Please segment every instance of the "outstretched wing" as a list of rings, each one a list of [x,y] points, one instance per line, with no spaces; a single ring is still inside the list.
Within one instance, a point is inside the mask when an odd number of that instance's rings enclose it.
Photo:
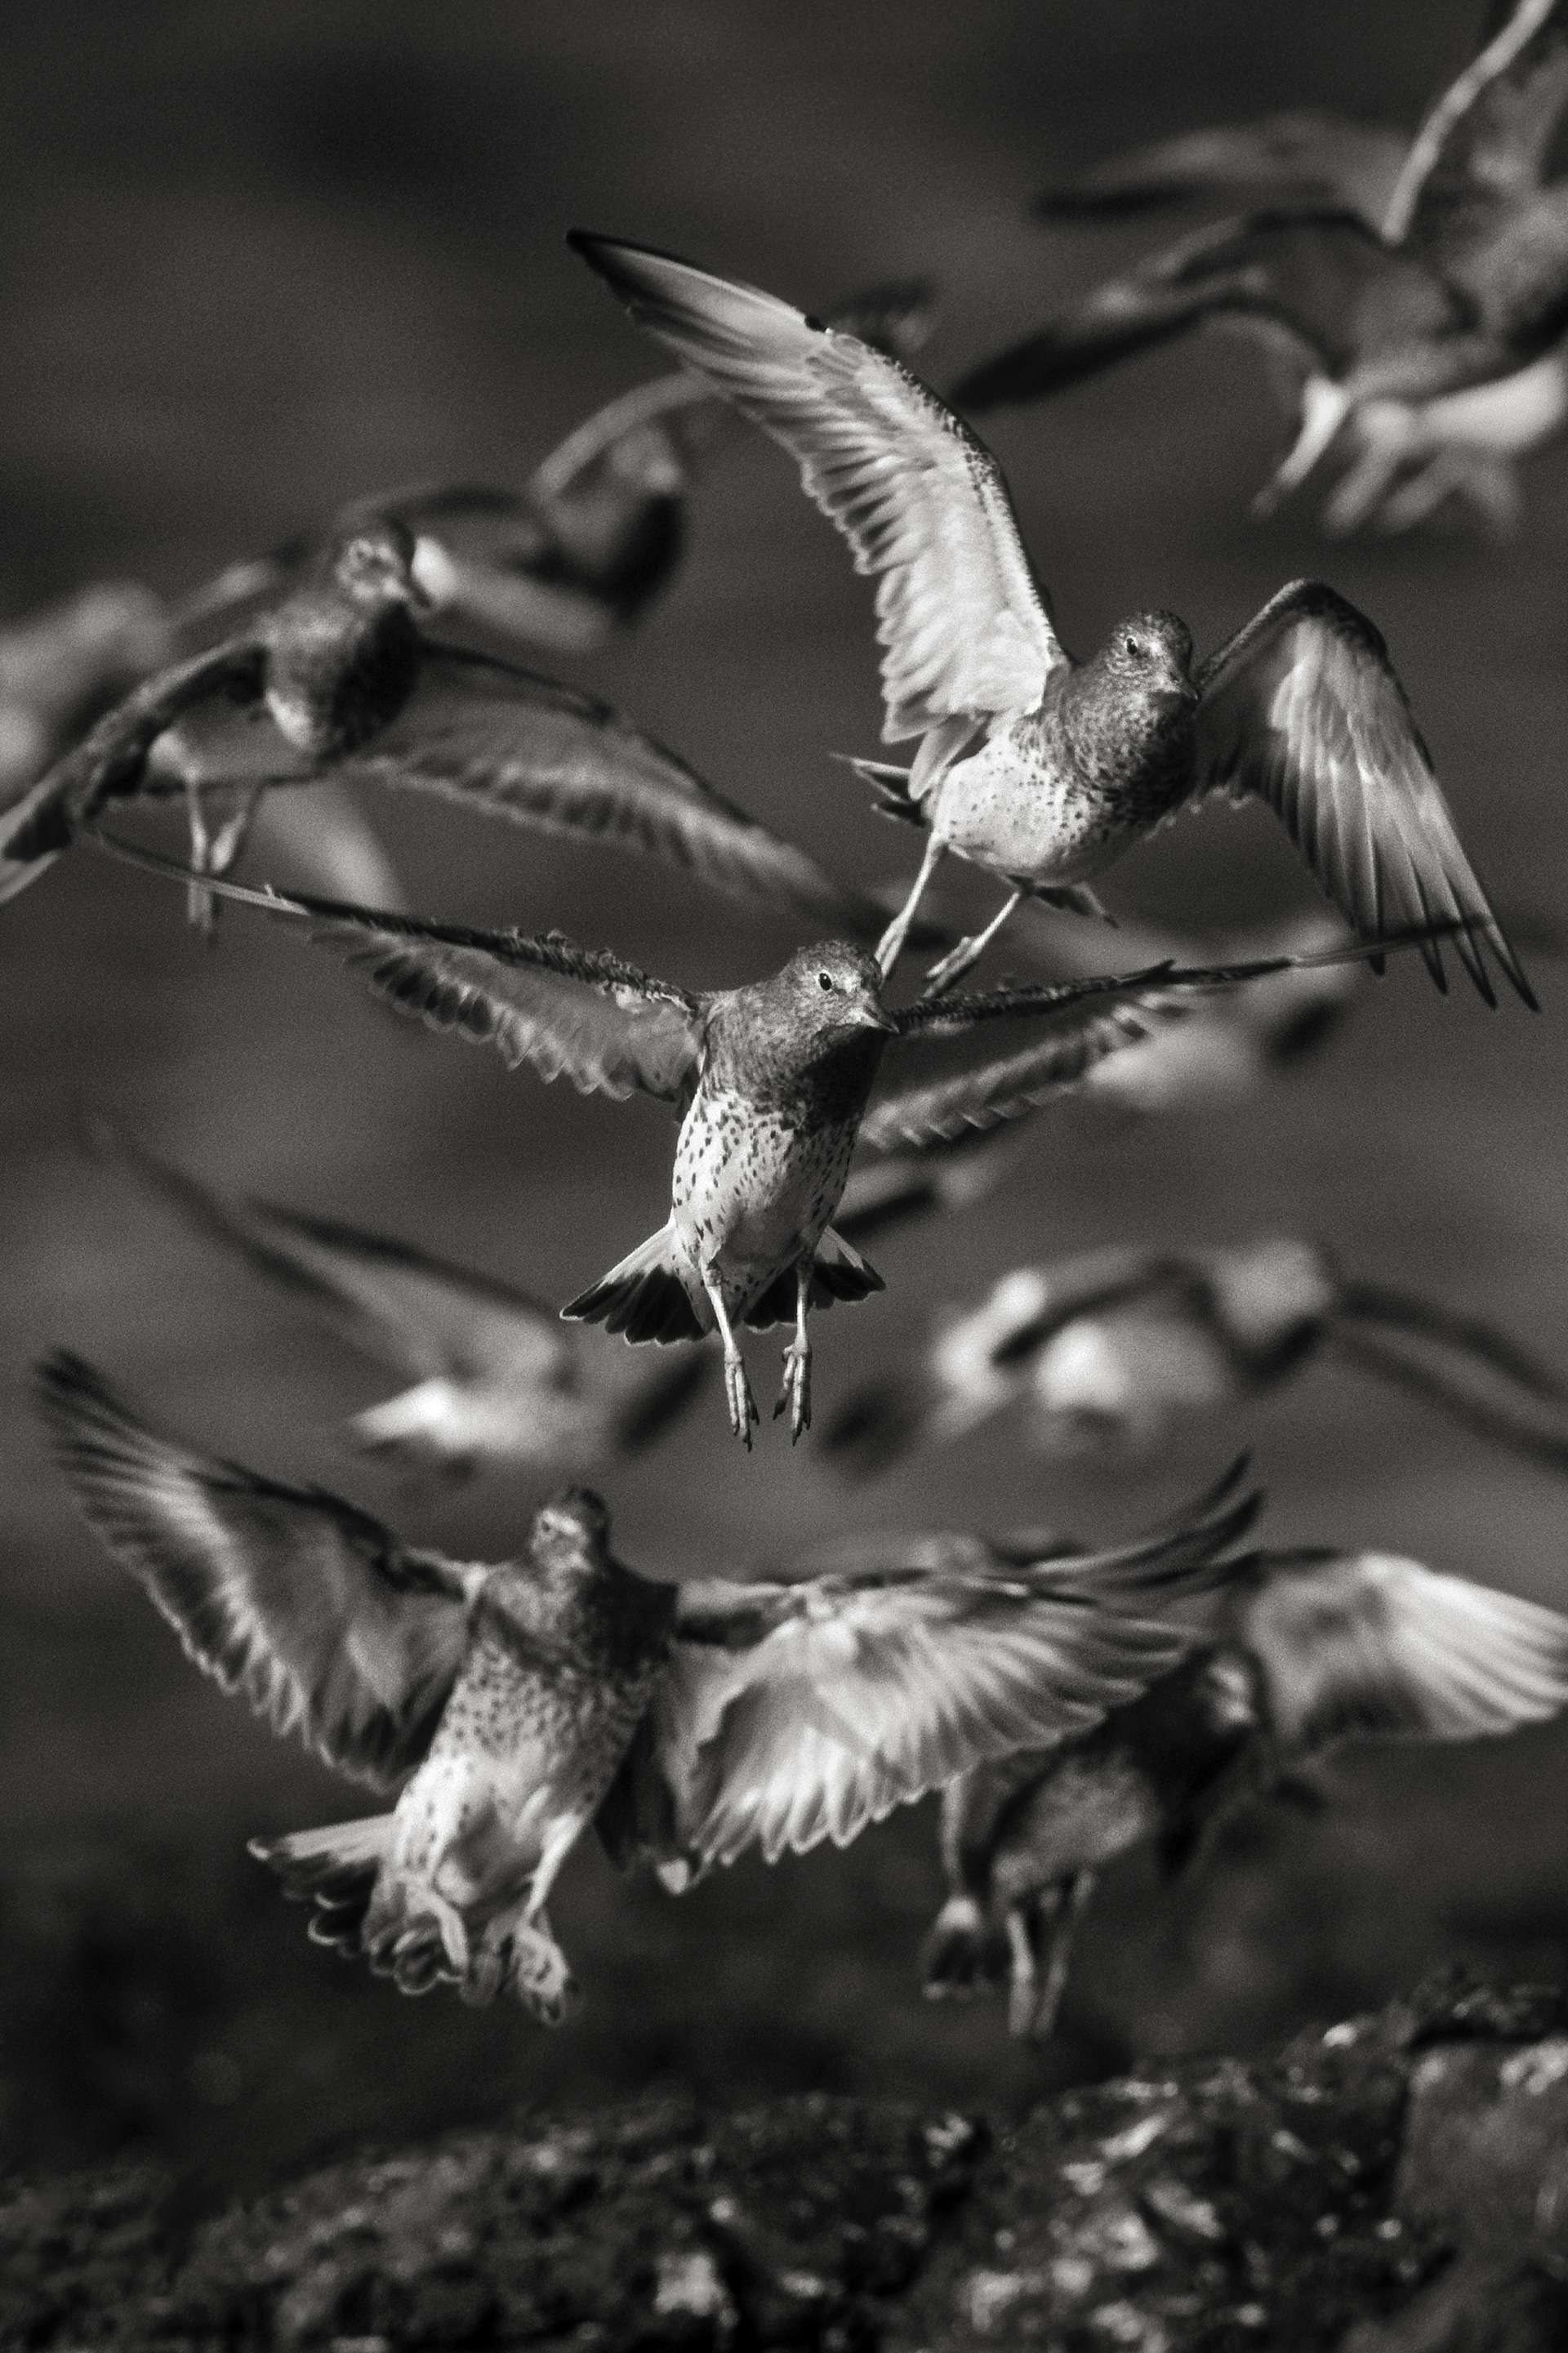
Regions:
[[[174,1627],[187,1653],[228,1693],[240,1692],[280,1736],[295,1730],[331,1764],[378,1788],[395,1782],[422,1758],[464,1656],[467,1603],[481,1574],[406,1548],[374,1518],[327,1493],[279,1483],[165,1440],[141,1424],[88,1364],[62,1352],[39,1368],[37,1396],[57,1460],[89,1523]]]
[[[1500,1733],[1551,1716],[1568,1704],[1568,1620],[1553,1610],[1388,1555],[1268,1556],[1235,1595],[1224,1614],[1225,1636],[1250,1651],[1266,1677],[1271,1727],[1281,1748],[1302,1754],[1355,1736],[1458,1740]]]
[[[685,869],[723,892],[795,908],[828,929],[876,934],[886,916],[871,901],[835,882],[805,851],[771,832],[699,776],[685,762],[599,699],[511,664],[455,648],[430,646],[422,659],[418,682],[402,711],[364,746],[333,762],[330,774],[341,781],[425,794],[534,832],[606,842]],[[184,778],[261,774],[281,782],[319,774],[287,748],[263,708],[246,714],[229,706],[182,728],[172,750]]]
[[[783,444],[796,460],[806,492],[849,541],[858,570],[876,576],[888,742],[924,733],[944,720],[1021,712],[1038,703],[1048,674],[1065,659],[1023,549],[1005,481],[992,457],[944,404],[896,360],[759,290],[645,248],[574,232],[571,243],[626,301],[633,316]]]
[[[1383,232],[1390,241],[1444,246],[1493,219],[1500,208],[1528,195],[1538,186],[1552,138],[1568,95],[1568,8],[1563,0],[1517,0],[1495,13],[1482,48],[1433,106],[1410,149],[1383,219]]]
[[[527,1060],[548,1081],[565,1075],[578,1090],[623,1099],[637,1090],[670,1102],[680,1100],[695,1072],[703,1040],[701,1000],[605,951],[581,948],[559,934],[538,936],[431,923],[416,917],[206,879],[204,885],[221,896],[304,924],[312,942],[336,953],[399,1010],[437,1028],[496,1048],[511,1068]],[[93,837],[113,855],[168,877],[189,880],[188,869],[100,831]]]
[[[1254,192],[1315,206],[1341,205],[1380,225],[1409,146],[1401,132],[1313,109],[1273,114],[1248,123],[1210,127],[1158,141],[1105,161],[1037,196],[1033,209],[1043,217],[1093,217],[1128,213],[1185,199]]]
[[[1494,1002],[1483,946],[1527,1005],[1536,1001],[1458,838],[1400,681],[1378,630],[1352,606],[1323,584],[1296,581],[1283,589],[1202,667],[1197,729],[1197,788],[1256,797],[1274,809],[1334,904],[1364,936],[1381,932],[1387,923],[1451,923],[1456,953],[1487,1003]],[[1445,986],[1440,946],[1434,940],[1422,950],[1435,981]]]
[[[1472,308],[1415,255],[1388,248],[1366,220],[1343,209],[1329,211],[1265,210],[1200,231],[1058,312],[1033,335],[971,372],[952,391],[954,403],[971,412],[1045,397],[1194,329],[1212,324],[1238,327],[1285,351],[1295,366],[1336,379],[1381,349],[1404,347],[1472,322]]]
[[[1086,1598],[1021,1577],[916,1571],[822,1577],[791,1587],[704,1585],[683,1588],[672,1662],[654,1706],[657,1763],[672,1795],[678,1847],[701,1864],[730,1862],[754,1842],[769,1862],[827,1840],[845,1845],[865,1827],[983,1759],[1068,1738],[1138,1693],[1179,1658],[1189,1638],[1179,1630],[1100,1609]]]

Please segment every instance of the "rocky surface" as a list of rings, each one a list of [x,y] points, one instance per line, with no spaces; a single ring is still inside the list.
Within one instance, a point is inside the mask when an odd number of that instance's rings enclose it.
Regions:
[[[402,2348],[1059,2348],[1059,2353],[1226,2353],[1244,2347],[1363,2353],[1554,2353],[1568,2342],[1568,2000],[1552,1989],[1501,1991],[1448,1979],[1377,2014],[1304,2036],[1265,2063],[1188,2062],[1058,2096],[994,2137],[981,2120],[811,2095],[724,2117],[667,2102],[447,2137],[421,2147],[349,2159],[189,2227],[166,2177],[135,2167],[10,2184],[0,2192],[0,2344],[8,2348],[335,2348],[335,2353],[401,2353]]]

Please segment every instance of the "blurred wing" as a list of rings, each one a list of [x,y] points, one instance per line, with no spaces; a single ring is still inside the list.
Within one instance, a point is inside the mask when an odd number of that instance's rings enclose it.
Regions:
[[[1535,999],[1459,841],[1406,698],[1379,633],[1356,608],[1321,584],[1297,582],[1282,590],[1202,667],[1197,729],[1197,788],[1259,797],[1276,812],[1331,899],[1364,937],[1378,934],[1387,923],[1456,923],[1455,951],[1486,1001],[1494,1001],[1482,952],[1483,943],[1526,1004]],[[1429,942],[1422,952],[1436,981],[1445,985],[1440,947]]]
[[[470,1582],[480,1574],[406,1549],[374,1519],[326,1493],[278,1483],[166,1440],[142,1426],[82,1360],[61,1353],[40,1368],[37,1395],[58,1461],[90,1525],[174,1627],[188,1654],[228,1693],[240,1692],[280,1736],[295,1730],[331,1765],[382,1788],[408,1773],[425,1753],[462,1660]]]
[[[1538,187],[1555,127],[1568,96],[1568,8],[1563,0],[1520,0],[1503,10],[1481,49],[1434,106],[1409,152],[1382,224],[1389,241],[1437,239]]]
[[[808,494],[849,541],[858,570],[879,578],[877,607],[889,741],[923,733],[945,719],[1022,712],[1038,704],[1047,677],[1065,659],[1023,550],[1005,480],[991,456],[946,406],[892,358],[763,292],[648,249],[574,233],[571,242],[629,306],[632,315],[791,451]]]
[[[99,1152],[130,1168],[186,1223],[239,1258],[274,1285],[298,1298],[357,1347],[413,1377],[509,1375],[542,1383],[559,1376],[574,1359],[572,1342],[553,1311],[520,1292],[379,1234],[211,1189],[105,1123],[98,1123],[92,1138]]]
[[[952,391],[955,404],[973,411],[1047,396],[1191,330],[1211,324],[1239,327],[1284,350],[1297,368],[1337,379],[1373,352],[1441,333],[1471,319],[1470,308],[1415,256],[1389,249],[1367,222],[1347,210],[1317,212],[1264,211],[1199,232],[1055,315],[1034,335],[967,375]]]
[[[580,948],[559,934],[539,936],[430,923],[413,916],[204,878],[204,886],[218,895],[309,925],[309,937],[364,974],[372,987],[404,1013],[477,1042],[493,1045],[511,1068],[528,1060],[547,1082],[565,1074],[578,1089],[622,1099],[639,1090],[664,1100],[679,1101],[694,1075],[703,1040],[700,1000],[605,951]],[[190,881],[188,869],[100,831],[94,837],[114,857],[168,877]]]
[[[796,1587],[694,1586],[683,1589],[673,1661],[655,1705],[659,1762],[675,1796],[681,1846],[703,1863],[730,1862],[754,1842],[771,1862],[787,1850],[803,1852],[826,1838],[843,1846],[867,1826],[983,1759],[1067,1738],[1135,1694],[1182,1655],[1181,1632],[1101,1611],[1078,1597],[1041,1591],[1026,1578],[919,1572],[815,1579]]]
[[[1104,1005],[1093,1002],[1067,1005],[1049,1022],[1048,1034],[1019,1050],[875,1100],[861,1124],[858,1148],[871,1155],[945,1144],[1023,1118],[1080,1082],[1100,1060],[1147,1037],[1162,1012],[1142,1005]]]
[[[1098,164],[1063,185],[1041,193],[1033,208],[1045,217],[1090,216],[1135,211],[1179,200],[1253,191],[1316,205],[1342,204],[1374,224],[1381,222],[1409,146],[1403,132],[1325,112],[1300,110],[1269,116],[1249,123],[1208,128],[1157,142]]]
[[[1314,1751],[1347,1736],[1460,1740],[1503,1732],[1554,1715],[1568,1703],[1568,1620],[1550,1609],[1427,1569],[1405,1558],[1370,1555],[1267,1561],[1227,1610],[1226,1636],[1252,1653],[1266,1676],[1272,1727],[1283,1749]]]

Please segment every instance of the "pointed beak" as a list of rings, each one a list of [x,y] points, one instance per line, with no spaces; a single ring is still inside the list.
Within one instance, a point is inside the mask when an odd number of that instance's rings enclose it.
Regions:
[[[855,1025],[891,1035],[898,1034],[899,1027],[896,1018],[873,1001],[862,1001],[855,1009]]]

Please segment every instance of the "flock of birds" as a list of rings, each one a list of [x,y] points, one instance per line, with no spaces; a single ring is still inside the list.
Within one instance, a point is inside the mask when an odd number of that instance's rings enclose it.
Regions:
[[[589,419],[519,492],[462,483],[387,491],[169,609],[141,590],[97,589],[0,640],[0,898],[19,892],[78,842],[179,884],[204,931],[232,901],[295,927],[403,1013],[589,1092],[656,1098],[679,1118],[665,1222],[557,1313],[510,1285],[359,1228],[217,1191],[105,1121],[87,1141],[196,1230],[395,1369],[404,1386],[351,1425],[357,1445],[432,1470],[583,1474],[658,1440],[720,1363],[729,1429],[749,1448],[759,1419],[739,1333],[787,1328],[778,1404],[796,1440],[812,1426],[812,1312],[883,1289],[864,1246],[904,1219],[963,1213],[1026,1141],[1028,1116],[1073,1086],[1123,1117],[1248,1089],[1317,1044],[1347,1007],[1360,966],[1408,949],[1446,988],[1450,954],[1486,1003],[1534,993],[1461,839],[1375,625],[1324,583],[1291,582],[1205,659],[1173,612],[1135,612],[1086,660],[1068,653],[1021,541],[1003,473],[959,411],[1036,397],[1209,319],[1260,329],[1291,371],[1301,430],[1270,496],[1348,446],[1328,524],[1412,525],[1453,495],[1505,522],[1510,461],[1567,406],[1568,195],[1541,174],[1568,82],[1568,0],[1515,0],[1414,140],[1303,116],[1180,140],[1100,168],[1048,201],[1059,215],[1256,186],[1269,206],[1156,256],[940,397],[910,370],[929,309],[922,288],[881,288],[826,323],[771,294],[645,247],[579,233],[571,244],[679,365]],[[1310,1760],[1342,1737],[1473,1738],[1552,1715],[1568,1704],[1568,1617],[1396,1556],[1249,1546],[1261,1500],[1241,1463],[1168,1525],[1108,1549],[1041,1530],[868,1538],[792,1581],[657,1583],[617,1560],[599,1496],[573,1484],[539,1508],[517,1558],[475,1565],[408,1545],[358,1506],[214,1459],[157,1431],[78,1356],[39,1368],[38,1408],[79,1507],[210,1676],[395,1804],[359,1820],[257,1842],[323,1942],[416,1993],[442,1982],[559,2021],[574,1989],[546,1907],[562,1862],[586,1831],[676,1891],[753,1847],[769,1862],[860,1831],[938,1789],[949,1894],[925,1950],[933,1995],[1010,1981],[1015,2031],[1048,2035],[1094,1873],[1142,1841],[1181,1870],[1226,1810],[1266,1789],[1314,1798]],[[1223,1413],[1331,1347],[1551,1468],[1568,1470],[1568,1379],[1485,1322],[1346,1273],[1289,1237],[1186,1253],[1131,1245],[1007,1275],[900,1378],[847,1398],[824,1441],[847,1472],[877,1469],[1026,1399],[1048,1447],[1153,1446],[1175,1412]],[[887,743],[913,759],[852,761],[883,813],[924,835],[917,873],[887,897],[846,886],[616,710],[520,664],[521,650],[584,650],[645,613],[680,554],[689,490],[728,404],[779,442],[876,588]],[[632,851],[826,933],[772,974],[703,991],[563,937],[440,923],[412,913],[353,788],[424,791],[478,816]],[[1212,960],[1132,930],[1126,969],[1096,969],[1100,879],[1171,818],[1217,792],[1268,806],[1339,913]],[[925,904],[944,856],[996,878],[993,920],[957,939]],[[234,879],[244,851],[286,839],[324,887],[293,893]],[[1055,968],[985,990],[958,987],[1007,925]],[[174,861],[120,831],[124,815],[163,801],[184,809],[189,855]],[[1005,1045],[915,1067],[923,1049],[1000,1024]],[[646,1371],[589,1327],[677,1351]],[[931,960],[914,994],[893,995],[908,951]]]

